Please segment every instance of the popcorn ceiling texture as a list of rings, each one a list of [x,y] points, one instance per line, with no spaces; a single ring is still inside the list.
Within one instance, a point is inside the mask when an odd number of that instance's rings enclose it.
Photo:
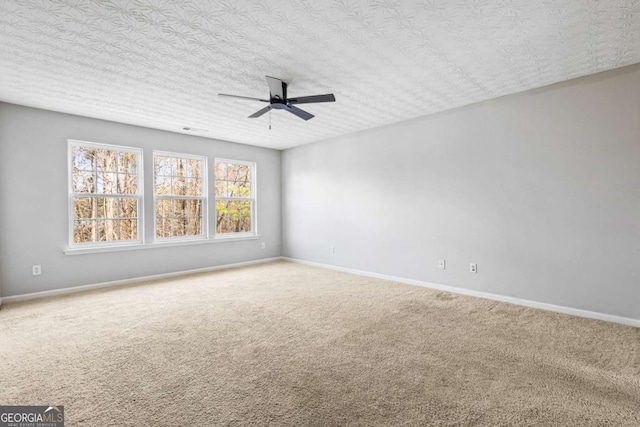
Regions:
[[[449,1],[445,0],[381,1],[351,0],[314,2],[297,0],[220,1],[112,0],[107,1],[47,0],[12,0],[0,2],[0,101],[173,131],[189,126],[209,130],[200,136],[281,149],[388,124],[581,76],[640,62],[640,2],[611,0],[489,1]],[[283,112],[272,112],[272,131],[268,131],[268,114],[259,119],[246,119],[263,104],[216,97],[219,92],[258,97],[269,94],[263,75],[272,75],[290,83],[290,96],[336,93],[337,103],[304,106],[317,117],[308,122]]]
[[[260,425],[299,426],[640,426],[640,329],[597,321],[285,262],[276,262],[257,266],[174,278],[142,284],[6,305],[0,311],[0,401],[4,404],[64,404],[68,426],[253,426]]]

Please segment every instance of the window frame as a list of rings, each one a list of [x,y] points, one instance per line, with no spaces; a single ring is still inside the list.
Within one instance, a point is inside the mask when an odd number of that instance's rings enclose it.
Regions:
[[[214,179],[213,194],[213,213],[212,220],[214,224],[212,228],[213,234],[215,240],[235,239],[241,238],[258,236],[257,211],[257,162],[236,160],[215,157],[214,162],[213,175]],[[249,198],[237,197],[219,197],[215,194],[215,190],[217,181],[216,172],[216,165],[218,162],[223,163],[230,163],[250,166],[251,170],[251,178],[250,182],[251,194]],[[250,201],[251,207],[251,231],[245,232],[218,233],[215,223],[217,220],[217,200],[234,201]]]
[[[135,147],[78,140],[72,139],[67,139],[67,159],[68,165],[67,169],[68,187],[68,240],[70,249],[88,249],[114,247],[137,246],[145,244],[144,219],[144,164],[143,149]],[[133,153],[137,154],[136,172],[137,186],[137,192],[134,194],[112,194],[90,193],[73,193],[73,177],[74,165],[72,157],[74,147],[80,147]],[[136,225],[138,238],[134,240],[100,241],[78,243],[74,242],[74,201],[75,197],[136,198],[137,204],[137,212]]]
[[[209,201],[208,194],[208,160],[207,156],[173,152],[158,150],[153,150],[152,154],[153,166],[152,178],[153,184],[153,235],[152,242],[159,243],[194,241],[209,239],[209,231],[208,205]],[[202,196],[172,195],[156,195],[156,182],[155,155],[167,157],[192,159],[201,161],[201,180]],[[202,234],[197,236],[187,235],[183,236],[157,237],[157,220],[156,201],[158,197],[164,199],[168,199],[172,200],[177,199],[202,200],[202,213],[201,226]]]

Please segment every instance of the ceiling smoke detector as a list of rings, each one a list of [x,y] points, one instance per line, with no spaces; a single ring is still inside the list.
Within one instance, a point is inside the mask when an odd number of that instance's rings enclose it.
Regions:
[[[181,130],[191,132],[209,132],[205,129],[195,128],[196,127],[183,126],[181,129]]]

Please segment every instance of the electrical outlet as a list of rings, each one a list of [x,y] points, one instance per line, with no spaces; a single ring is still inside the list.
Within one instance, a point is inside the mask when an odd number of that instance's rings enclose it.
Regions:
[[[261,249],[265,249],[266,248],[266,244],[267,243],[263,242],[261,244]]]
[[[446,269],[446,261],[444,259],[440,259],[438,262],[439,269],[444,270]]]
[[[475,263],[471,263],[470,266],[470,272],[473,273],[477,273],[477,264]]]
[[[41,265],[33,265],[32,268],[32,275],[37,276],[42,274],[41,267]]]
[[[335,246],[330,246],[330,254],[333,255],[335,254]]]

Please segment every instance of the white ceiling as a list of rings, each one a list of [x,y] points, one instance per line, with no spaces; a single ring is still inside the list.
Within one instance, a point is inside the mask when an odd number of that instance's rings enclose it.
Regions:
[[[640,62],[640,1],[636,0],[493,0],[334,0],[330,1],[276,0],[233,1],[111,0],[4,0],[0,2],[0,101],[179,132],[184,125],[208,130],[200,136],[281,149],[416,117],[609,69]],[[312,104],[300,106],[317,117],[307,122],[280,110],[271,113],[272,131],[268,129],[269,113],[257,119],[246,118],[265,104],[217,97],[219,92],[258,97],[268,96],[265,74],[288,81],[290,97],[334,92],[338,101],[333,104]]]

